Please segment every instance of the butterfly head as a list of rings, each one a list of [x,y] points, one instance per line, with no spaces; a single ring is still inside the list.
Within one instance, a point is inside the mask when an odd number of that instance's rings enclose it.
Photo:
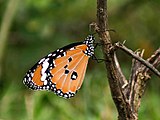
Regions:
[[[85,54],[89,55],[87,56],[92,56],[94,53],[94,45],[95,37],[92,35],[88,35],[85,39],[83,43],[87,45],[87,50],[86,48]]]

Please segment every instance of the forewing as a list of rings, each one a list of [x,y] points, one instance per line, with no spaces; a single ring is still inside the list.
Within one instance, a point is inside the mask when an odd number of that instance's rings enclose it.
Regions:
[[[49,90],[54,91],[54,93],[65,98],[69,98],[74,96],[77,90],[81,87],[84,77],[89,57],[91,57],[85,54],[87,47],[85,44],[77,43],[78,44],[74,44],[66,46],[51,53],[37,62],[26,74],[24,78],[23,83],[30,88],[34,90]]]

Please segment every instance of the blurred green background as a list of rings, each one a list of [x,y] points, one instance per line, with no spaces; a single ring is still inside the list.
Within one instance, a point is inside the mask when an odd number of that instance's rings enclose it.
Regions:
[[[0,47],[0,103],[0,120],[78,120],[117,120],[117,112],[111,97],[106,74],[104,63],[97,63],[90,59],[84,82],[82,87],[75,97],[68,100],[58,97],[54,94],[52,92],[40,91],[35,92],[28,89],[23,85],[22,80],[25,72],[35,64],[40,58],[57,49],[73,42],[81,41],[90,33],[88,29],[89,23],[96,21],[96,0],[19,0],[0,0]],[[116,30],[116,33],[111,32],[111,35],[113,42],[126,40],[126,45],[133,50],[139,49],[137,48],[145,49],[145,58],[149,57],[160,45],[160,0],[109,0],[108,3],[110,28]],[[158,77],[152,75],[152,78],[149,82],[144,96],[142,100],[139,112],[139,120],[160,120],[160,81]],[[131,57],[120,51],[118,51],[118,55],[123,71],[128,79],[129,77],[131,62]],[[100,47],[96,49],[96,56],[99,58],[103,58]]]

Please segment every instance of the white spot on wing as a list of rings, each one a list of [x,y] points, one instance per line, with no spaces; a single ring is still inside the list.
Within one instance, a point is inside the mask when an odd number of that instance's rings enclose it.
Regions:
[[[49,65],[49,63],[48,62],[44,62],[42,65],[42,72],[41,70],[42,74],[43,75],[47,69]]]
[[[57,90],[58,95],[61,91],[59,90]]]
[[[29,76],[28,81],[31,81],[31,78]]]
[[[49,56],[48,57],[52,55],[51,53],[47,55]]]
[[[66,94],[63,96],[66,98],[69,96]]]
[[[75,75],[73,75],[72,78],[75,79],[78,77]]]
[[[49,89],[49,86],[47,86],[47,89]]]
[[[70,50],[74,50],[76,48],[73,47],[71,48],[70,49]]]
[[[56,54],[51,55],[54,56],[56,56]]]
[[[66,52],[63,52],[63,55],[66,56]]]
[[[44,73],[41,78],[41,81],[45,81],[46,77],[47,77],[46,73]]]
[[[60,58],[61,56],[62,55],[58,55],[57,58]]]
[[[46,59],[44,58],[40,60],[39,63],[40,64]]]
[[[44,80],[44,85],[47,85],[47,80]]]
[[[26,78],[25,77],[23,81],[26,82]]]
[[[49,66],[49,63],[48,62],[49,58],[48,58],[43,62],[42,66],[41,75],[42,73],[41,81],[44,81],[46,79],[47,75],[46,73],[45,73]]]

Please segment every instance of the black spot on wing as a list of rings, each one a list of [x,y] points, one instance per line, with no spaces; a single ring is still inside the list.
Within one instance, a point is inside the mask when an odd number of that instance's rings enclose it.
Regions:
[[[68,66],[69,65],[65,65],[64,68],[66,69]]]
[[[68,60],[70,63],[72,61],[72,57],[71,56]]]
[[[71,73],[71,78],[72,80],[76,80],[78,76],[77,72],[73,71],[72,75]]]
[[[65,72],[65,74],[68,74],[69,72],[70,71],[66,69]]]

